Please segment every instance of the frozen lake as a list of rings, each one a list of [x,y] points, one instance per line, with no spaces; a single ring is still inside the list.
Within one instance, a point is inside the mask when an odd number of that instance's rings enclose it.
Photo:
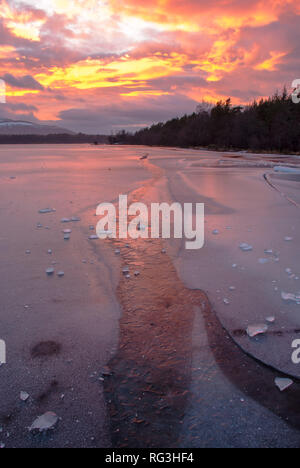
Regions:
[[[298,166],[300,157],[224,153],[166,148],[72,145],[0,146],[0,210],[1,216],[0,253],[1,304],[0,309],[0,338],[6,341],[8,363],[0,367],[0,425],[3,429],[0,439],[7,447],[62,447],[157,446],[156,433],[165,447],[236,446],[298,446],[300,422],[298,405],[300,389],[297,382],[283,394],[275,387],[274,380],[282,372],[294,377],[300,377],[300,365],[292,362],[292,342],[300,337],[300,283],[299,174],[273,171],[275,166]],[[131,201],[205,203],[205,247],[197,251],[187,251],[184,246],[185,240],[88,240],[95,233],[97,205],[102,202],[116,202],[120,194],[127,194]],[[61,418],[57,428],[45,438],[33,437],[28,431],[35,417],[52,410]],[[246,334],[247,326],[268,325],[265,333],[252,339]],[[125,265],[140,274],[126,279],[121,272]],[[261,361],[277,370],[267,369],[239,349]],[[20,401],[21,390],[30,394],[26,403]],[[240,248],[243,243],[252,247],[247,252]],[[38,213],[45,208],[56,209],[50,213]],[[54,268],[54,275],[46,275],[47,268]]]

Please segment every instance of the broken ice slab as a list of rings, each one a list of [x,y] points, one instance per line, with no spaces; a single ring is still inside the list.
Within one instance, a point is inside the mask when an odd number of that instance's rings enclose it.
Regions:
[[[72,217],[70,218],[63,218],[61,219],[61,223],[79,222],[81,219],[78,217]]]
[[[233,268],[235,269],[239,266],[237,264],[233,264],[232,267]]]
[[[274,323],[275,321],[275,317],[273,316],[268,316],[270,317],[266,317],[266,321],[270,323]]]
[[[212,231],[212,234],[217,235],[221,232],[217,229],[216,229]]]
[[[29,394],[27,392],[23,391],[21,391],[20,394],[20,400],[24,402],[26,402],[28,400],[29,396]]]
[[[39,432],[46,432],[46,431],[54,429],[54,428],[58,421],[58,417],[55,413],[51,412],[46,412],[44,415],[40,416],[34,421],[32,425],[29,429],[30,432],[36,431]]]
[[[70,238],[70,234],[64,234],[64,240],[69,240]]]
[[[96,235],[91,235],[90,237],[89,235],[89,240],[96,240],[100,238]]]
[[[140,272],[139,271],[135,271],[134,274],[135,276],[139,276],[140,274]]]
[[[284,301],[288,301],[297,302],[295,303],[300,304],[300,292],[296,293],[287,293],[283,291],[281,293],[281,297]]]
[[[236,289],[236,287],[234,286],[230,286],[229,289],[231,291],[235,291]]]
[[[245,252],[250,251],[254,250],[253,249],[253,247],[249,244],[245,243],[241,243],[239,247],[240,247],[241,250]]]
[[[63,271],[59,271],[57,274],[58,277],[64,277],[65,273]]]
[[[293,241],[293,237],[287,237],[289,236],[285,237],[284,240],[287,242],[289,242]]]
[[[40,214],[44,214],[56,212],[56,210],[52,208],[43,208],[45,209],[40,209],[39,212]]]
[[[31,252],[30,250],[26,250],[26,252],[24,252],[28,255],[32,253]]]
[[[62,232],[65,234],[69,234],[73,231],[70,229],[64,229]]]
[[[47,253],[50,255],[52,254],[52,249],[48,249]]]
[[[248,326],[246,331],[249,337],[252,338],[258,335],[266,333],[268,329],[268,326],[265,324],[258,324],[256,325],[252,325]]]
[[[272,249],[266,249],[265,248],[264,253],[268,255],[272,255],[274,253]]]
[[[51,268],[46,269],[46,274],[49,276],[53,275],[55,270],[53,270],[55,269],[51,267]]]
[[[229,299],[225,298],[223,301],[225,305],[229,305],[230,303]]]
[[[288,388],[294,383],[293,380],[292,380],[288,378],[281,378],[277,377],[276,379],[275,377],[275,384],[280,391],[282,392],[286,390]]]
[[[115,252],[116,255],[118,255],[122,252],[118,249],[116,249]]]
[[[265,264],[269,262],[269,259],[267,258],[260,258],[258,261],[258,263],[263,264]]]

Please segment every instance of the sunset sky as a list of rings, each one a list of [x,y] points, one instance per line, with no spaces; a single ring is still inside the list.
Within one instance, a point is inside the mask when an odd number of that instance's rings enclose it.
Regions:
[[[235,103],[246,103],[261,96],[267,96],[285,85],[290,87],[293,80],[300,77],[300,0],[124,0],[0,0],[0,77],[5,80],[7,87],[7,104],[0,104],[0,118],[18,119],[57,124],[72,130],[93,133],[108,133],[123,128],[130,130],[194,111],[198,102],[204,100],[214,101],[231,96]]]

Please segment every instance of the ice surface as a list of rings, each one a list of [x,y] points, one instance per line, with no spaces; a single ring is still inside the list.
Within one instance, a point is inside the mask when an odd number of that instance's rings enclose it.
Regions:
[[[286,166],[275,166],[274,169],[275,172],[285,173],[289,173],[300,174],[300,170],[299,168],[295,168]]]

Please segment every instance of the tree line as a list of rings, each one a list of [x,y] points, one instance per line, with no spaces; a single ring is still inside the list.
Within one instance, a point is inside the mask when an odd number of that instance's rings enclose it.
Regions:
[[[300,104],[295,104],[285,88],[281,93],[278,92],[270,98],[252,102],[249,106],[233,106],[230,98],[224,101],[220,101],[215,105],[210,106],[204,103],[198,106],[197,110],[191,115],[185,115],[180,118],[175,118],[164,123],[159,123],[133,133],[122,131],[109,138],[110,144],[126,144],[159,146],[202,147],[220,150],[245,150],[269,152],[300,152]]]

